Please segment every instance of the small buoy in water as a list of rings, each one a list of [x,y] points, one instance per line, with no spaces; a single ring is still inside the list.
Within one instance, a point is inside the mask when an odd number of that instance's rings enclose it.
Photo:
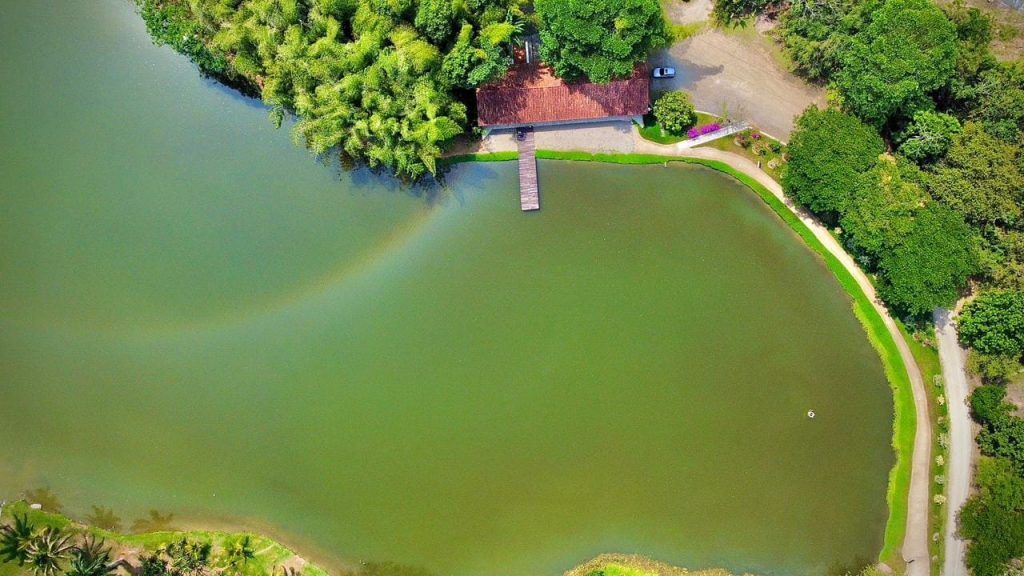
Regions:
[[[813,410],[809,410],[807,413],[808,418],[812,418],[811,419],[815,418],[815,413]]]
[[[38,503],[32,503],[34,504],[30,504],[30,509],[36,510],[40,510],[42,507],[42,505]]]

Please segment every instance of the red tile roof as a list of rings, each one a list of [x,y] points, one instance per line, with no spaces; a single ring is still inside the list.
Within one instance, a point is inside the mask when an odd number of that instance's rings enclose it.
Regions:
[[[639,64],[630,78],[613,81],[604,85],[585,82],[567,83],[556,77],[548,66],[518,62],[511,67],[507,75],[500,80],[477,89],[478,122],[480,126],[540,123],[603,118],[614,116],[634,116],[646,114],[649,104],[647,67]]]

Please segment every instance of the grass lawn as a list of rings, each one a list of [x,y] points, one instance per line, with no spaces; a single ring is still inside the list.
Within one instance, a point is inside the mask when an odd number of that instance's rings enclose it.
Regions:
[[[657,123],[651,114],[644,115],[644,125],[638,128],[640,135],[647,140],[661,144],[671,145],[688,139],[685,132],[680,134],[665,132]],[[701,112],[697,112],[697,127],[721,121],[719,117],[714,115]]]

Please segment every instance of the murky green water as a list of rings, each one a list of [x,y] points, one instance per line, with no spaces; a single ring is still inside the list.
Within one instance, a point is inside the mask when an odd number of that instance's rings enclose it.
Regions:
[[[891,418],[890,396],[879,365],[836,283],[815,257],[748,191],[723,176],[703,169],[543,163],[543,212],[521,215],[511,163],[457,168],[447,194],[401,189],[385,178],[318,164],[266,121],[264,109],[202,79],[180,56],[151,46],[128,0],[6,2],[0,11],[0,497],[48,484],[78,516],[92,504],[110,505],[128,520],[152,506],[185,517],[266,523],[332,560],[393,560],[422,565],[444,575],[550,576],[600,551],[638,552],[692,567],[716,565],[779,574],[819,574],[830,564],[874,555],[881,543]]]

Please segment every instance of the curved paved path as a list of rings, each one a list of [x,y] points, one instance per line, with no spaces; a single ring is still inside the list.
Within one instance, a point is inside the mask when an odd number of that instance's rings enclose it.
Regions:
[[[970,388],[964,366],[966,354],[959,344],[952,312],[938,308],[934,315],[939,354],[944,378],[950,428],[949,460],[946,464],[947,507],[948,513],[945,538],[945,557],[942,576],[968,576],[968,571],[965,561],[965,542],[957,536],[957,515],[969,495],[973,465],[973,430],[967,407],[967,400]]]

